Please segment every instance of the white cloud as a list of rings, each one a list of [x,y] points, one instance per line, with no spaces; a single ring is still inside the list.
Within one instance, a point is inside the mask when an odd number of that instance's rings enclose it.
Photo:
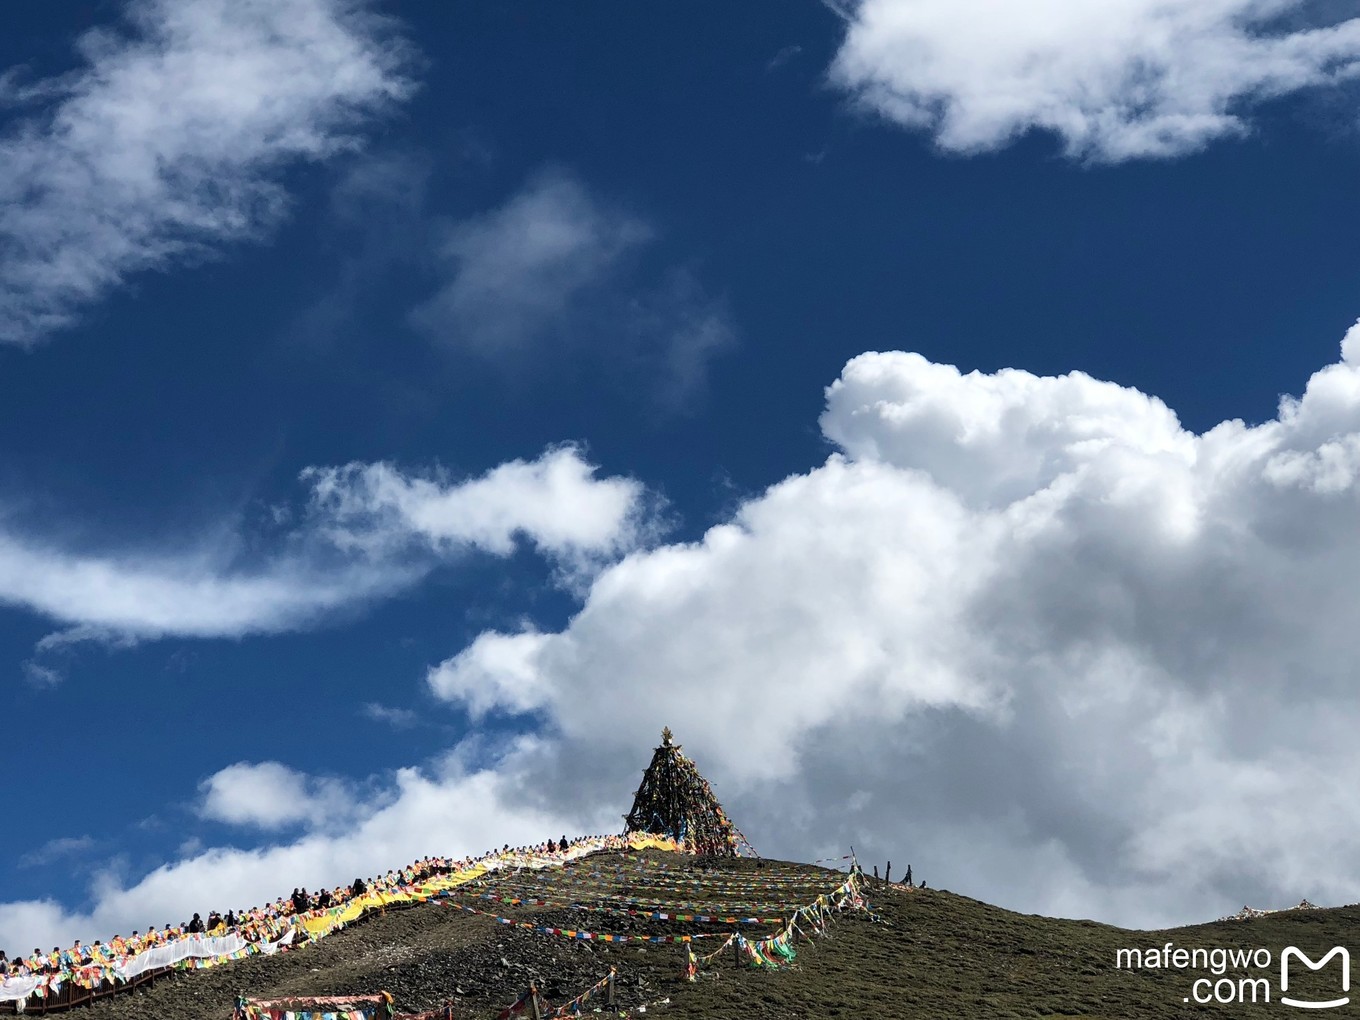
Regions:
[[[67,76],[12,91],[12,98],[42,100],[45,108],[10,127],[0,141],[0,276],[0,340],[27,344],[75,322],[81,310],[135,273],[204,259],[222,244],[261,237],[280,220],[288,201],[278,178],[291,163],[319,160],[356,145],[360,125],[412,91],[403,69],[407,49],[386,23],[355,0],[131,0],[126,9],[130,31],[92,30],[78,40],[84,64]]]
[[[499,708],[518,713],[533,711],[547,703],[552,693],[538,671],[536,657],[549,637],[531,632],[508,635],[493,632],[482,634],[473,645],[457,656],[428,671],[426,681],[437,697],[464,704],[475,719],[480,720],[491,710]]]
[[[858,357],[829,389],[822,425],[825,435],[855,461],[879,461],[920,470],[971,505],[1000,507],[1047,487],[1105,451],[1126,447],[1147,455],[1193,456],[1194,438],[1183,431],[1174,413],[1156,398],[1075,372],[1053,380],[1006,368],[992,375],[975,372],[962,376],[954,366],[933,364],[918,354],[892,353]]]
[[[653,279],[640,264],[640,257],[656,244],[657,230],[631,211],[605,201],[567,171],[552,170],[538,174],[501,207],[447,228],[434,258],[443,281],[439,290],[411,313],[412,324],[438,343],[488,362],[522,369],[527,360],[558,365],[585,357],[607,373],[618,373],[660,399],[668,411],[678,410],[703,386],[708,361],[735,343],[724,305],[705,293],[692,271],[681,266]]]
[[[140,554],[75,554],[19,536],[0,534],[0,601],[81,629],[92,624],[98,633],[151,637],[174,635],[209,637],[285,631],[313,624],[333,612],[378,598],[414,583],[422,571],[401,563],[351,563],[328,567],[294,554],[282,555],[266,567],[252,571],[234,571],[228,557],[209,553],[157,557]]]
[[[436,566],[471,550],[504,557],[523,539],[571,573],[625,549],[640,533],[642,485],[620,477],[600,479],[573,447],[559,447],[532,461],[510,461],[477,478],[458,481],[407,475],[387,463],[304,471],[311,503],[299,526],[280,538],[272,555],[241,566],[245,537],[238,533],[229,545],[171,555],[139,549],[116,553],[72,552],[0,529],[0,603],[23,607],[74,628],[70,635],[44,641],[44,651],[70,640],[181,636],[234,636],[285,631],[312,625],[340,611],[358,608],[416,583]],[[29,677],[42,681],[49,667],[34,664]]]
[[[564,558],[611,555],[635,542],[636,511],[641,487],[635,481],[620,478],[595,480],[595,467],[583,461],[575,447],[563,446],[531,462],[518,460],[501,465],[478,479],[455,484],[438,477],[411,477],[388,463],[346,465],[340,468],[314,469],[303,475],[313,486],[313,502],[326,524],[326,535],[341,548],[359,547],[371,554],[395,542],[406,543],[415,538],[442,552],[472,545],[503,556],[513,551],[517,537],[525,537],[542,552]]]
[[[849,28],[830,71],[832,80],[885,118],[931,133],[942,150],[964,153],[995,149],[1036,128],[1057,135],[1067,155],[1102,161],[1175,156],[1198,150],[1215,139],[1247,133],[1251,108],[1270,99],[1351,79],[1360,71],[1360,18],[1308,20],[1316,7],[1307,0],[1008,0],[849,0],[842,6]]]
[[[341,781],[309,777],[277,762],[248,763],[240,762],[216,772],[200,784],[201,802],[197,811],[201,817],[230,824],[268,829],[278,829],[304,822],[317,825],[342,823],[359,806],[354,791]]]
[[[428,675],[432,691],[473,711],[535,712],[561,741],[536,776],[544,797],[611,799],[620,811],[645,752],[639,740],[672,725],[762,850],[804,858],[851,842],[872,860],[915,863],[919,877],[1010,906],[1147,925],[1207,919],[1245,903],[1348,902],[1360,899],[1360,884],[1345,863],[1359,815],[1343,783],[1360,765],[1360,703],[1349,667],[1360,655],[1355,578],[1360,572],[1360,325],[1348,335],[1343,360],[1316,373],[1301,398],[1283,400],[1278,418],[1253,427],[1230,420],[1200,436],[1185,431],[1161,401],[1078,373],[1052,379],[1018,371],[964,374],[909,353],[862,354],[828,391],[822,430],[840,449],[822,466],[774,485],[696,543],[635,552],[598,575],[581,610],[562,633],[485,634]]]

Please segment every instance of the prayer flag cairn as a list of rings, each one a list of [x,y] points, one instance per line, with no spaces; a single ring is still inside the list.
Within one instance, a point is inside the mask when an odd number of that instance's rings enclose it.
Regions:
[[[1271,909],[1255,908],[1245,905],[1241,910],[1234,914],[1219,918],[1218,921],[1248,920],[1282,912],[1286,910],[1309,910],[1320,909],[1305,898],[1296,907]]]
[[[666,726],[662,733],[662,744],[658,746],[636,792],[632,808],[626,817],[624,833],[652,833],[671,837],[692,853],[713,856],[759,856],[727,816],[708,783],[699,772],[694,762],[684,754],[680,745],[673,743],[672,731]]]

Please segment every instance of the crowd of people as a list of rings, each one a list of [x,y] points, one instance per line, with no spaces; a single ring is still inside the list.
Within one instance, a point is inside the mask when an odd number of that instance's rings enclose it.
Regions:
[[[498,858],[511,862],[519,859],[563,854],[590,836],[569,840],[564,834],[559,841],[550,839],[542,844],[515,847],[505,846],[476,857],[457,859],[427,856],[405,867],[366,879],[356,878],[352,883],[310,893],[303,887],[264,906],[248,909],[209,912],[206,921],[196,912],[189,921],[133,931],[130,936],[118,935],[107,941],[96,940],[88,945],[77,939],[72,947],[45,952],[35,948],[31,954],[9,957],[0,949],[0,979],[79,973],[89,968],[107,968],[149,950],[164,946],[187,937],[237,935],[252,943],[276,941],[299,917],[338,908],[371,892],[394,892]],[[604,837],[605,846],[622,845],[621,837]]]

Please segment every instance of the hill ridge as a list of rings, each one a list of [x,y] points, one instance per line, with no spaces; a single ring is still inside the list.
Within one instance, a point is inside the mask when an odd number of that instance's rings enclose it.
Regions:
[[[620,1015],[661,1014],[680,1020],[790,1020],[831,1017],[991,1018],[1069,1016],[1160,1020],[1224,1006],[1186,1003],[1198,974],[1182,968],[1134,969],[1117,966],[1117,950],[1144,947],[1269,947],[1274,957],[1291,944],[1316,957],[1360,931],[1360,906],[1281,911],[1245,920],[1217,920],[1171,929],[1141,932],[1091,920],[1054,919],[1011,911],[944,890],[908,889],[865,880],[864,899],[885,925],[855,910],[838,915],[825,934],[795,943],[795,958],[778,970],[738,963],[730,948],[711,957],[703,949],[689,982],[688,943],[608,943],[545,935],[498,922],[497,918],[573,932],[583,916],[611,918],[610,932],[648,935],[719,931],[723,925],[582,911],[613,896],[644,899],[667,882],[712,882],[715,887],[832,889],[847,879],[846,872],[795,862],[702,858],[656,850],[606,851],[551,871],[523,869],[488,875],[464,894],[515,897],[497,888],[498,881],[528,888],[538,876],[562,885],[578,876],[614,875],[607,888],[581,887],[582,896],[539,897],[553,907],[524,902],[495,908],[495,917],[471,915],[432,903],[374,913],[312,945],[284,954],[257,957],[95,1005],[99,1020],[205,1020],[226,1017],[238,991],[256,997],[391,993],[399,1010],[421,1011],[452,1000],[456,1016],[492,1018],[535,982],[552,1005],[561,1005],[615,968]],[[1323,983],[1330,976],[1301,974],[1289,987],[1307,990],[1310,976]],[[562,910],[563,898],[580,901]]]

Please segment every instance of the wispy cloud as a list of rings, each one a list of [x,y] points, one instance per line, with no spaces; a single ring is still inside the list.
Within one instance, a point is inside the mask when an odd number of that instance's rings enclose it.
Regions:
[[[803,51],[800,45],[790,45],[782,48],[771,58],[766,63],[767,72],[775,71],[800,56]]]
[[[24,853],[17,862],[19,868],[29,868],[44,865],[65,858],[78,855],[92,848],[95,842],[91,836],[84,835],[77,837],[63,837],[52,839],[37,849]]]
[[[595,470],[574,447],[556,447],[533,461],[513,460],[475,478],[455,479],[444,473],[407,473],[390,464],[353,464],[304,472],[306,503],[293,530],[269,538],[273,554],[243,562],[235,547],[218,542],[203,550],[178,553],[141,549],[103,553],[72,552],[33,537],[0,530],[0,601],[44,615],[71,628],[43,642],[40,652],[55,653],[77,640],[124,641],[173,635],[203,637],[282,632],[318,623],[334,613],[355,609],[414,584],[435,567],[472,551],[504,557],[526,542],[568,573],[617,555],[643,536],[644,487],[629,478],[595,478]],[[30,680],[49,681],[50,667],[30,663]],[[239,532],[237,546],[250,545]]]
[[[1045,0],[838,0],[831,6],[847,20],[847,35],[830,71],[832,80],[886,119],[930,133],[943,150],[964,153],[995,149],[1036,128],[1056,135],[1068,156],[1096,161],[1173,157],[1195,151],[1215,140],[1247,133],[1252,109],[1266,101],[1308,89],[1329,88],[1360,74],[1360,18],[1308,20],[1319,8],[1308,0],[1103,0],[1099,3]]]
[[[25,680],[30,686],[41,689],[55,688],[61,684],[64,678],[62,673],[57,669],[32,660],[22,663],[22,671]]]
[[[643,266],[643,255],[656,247],[660,233],[646,218],[598,196],[571,173],[558,169],[540,173],[500,207],[446,228],[436,244],[435,261],[442,280],[439,290],[412,311],[411,321],[417,329],[447,349],[521,372],[526,366],[585,362],[633,388],[641,384],[653,401],[672,411],[681,409],[701,391],[710,359],[735,345],[735,333],[723,303],[707,294],[691,269],[679,265],[658,273]]]
[[[407,278],[425,263],[431,242],[427,205],[428,185],[434,163],[426,154],[409,150],[389,150],[349,160],[331,190],[324,229],[337,256],[333,280],[297,317],[289,331],[291,338],[308,346],[333,350],[336,342],[351,335],[364,310],[364,302],[375,294],[387,292],[396,276]]]
[[[15,71],[6,76],[9,100],[36,107],[0,138],[0,341],[28,344],[76,322],[82,310],[138,271],[163,270],[213,256],[222,245],[262,237],[284,216],[288,202],[278,178],[292,163],[319,160],[357,146],[363,124],[410,93],[409,49],[389,22],[354,0],[132,0],[126,7],[126,30],[94,29],[78,39],[81,67],[56,79],[21,85]]]
[[[421,329],[458,348],[492,358],[537,347],[576,300],[652,237],[651,229],[638,218],[600,203],[574,178],[556,171],[541,175],[499,209],[448,228],[437,255],[448,271],[448,278],[441,290],[413,312],[413,320]]]
[[[360,711],[363,716],[371,721],[387,724],[396,729],[409,729],[417,726],[421,718],[414,710],[388,706],[371,702],[365,704]]]

